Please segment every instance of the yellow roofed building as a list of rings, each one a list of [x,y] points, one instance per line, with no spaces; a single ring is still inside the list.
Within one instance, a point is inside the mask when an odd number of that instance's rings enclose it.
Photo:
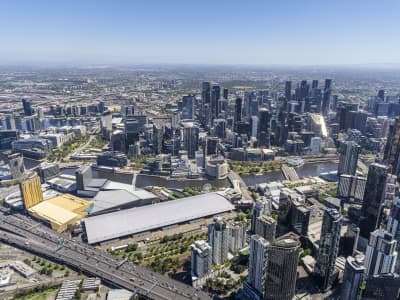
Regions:
[[[35,217],[42,220],[46,222],[50,225],[52,229],[58,232],[62,232],[67,230],[69,225],[74,225],[87,215],[87,209],[89,208],[90,202],[70,194],[64,194],[59,196],[58,196],[42,202],[34,206],[29,209],[29,213]]]

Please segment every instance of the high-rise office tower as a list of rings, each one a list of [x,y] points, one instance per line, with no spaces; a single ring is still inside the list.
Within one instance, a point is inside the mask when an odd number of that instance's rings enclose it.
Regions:
[[[224,88],[223,91],[223,99],[227,100],[228,98],[228,94],[229,92],[227,88]]]
[[[225,220],[219,217],[215,218],[213,223],[209,224],[208,229],[208,242],[212,248],[212,260],[214,264],[221,264],[225,262],[228,256],[229,238],[229,229]]]
[[[209,113],[210,114],[209,108],[210,110],[211,96],[211,86],[210,82],[203,82],[202,84],[201,103],[201,122],[204,124],[206,124],[208,119],[210,119]]]
[[[15,118],[15,125],[17,130],[22,130],[22,119],[21,115],[16,115]]]
[[[365,188],[367,179],[366,177],[362,177],[345,174],[343,174],[339,176],[339,182],[337,192],[338,197],[345,199],[351,199],[355,201],[356,202],[361,202],[364,196]]]
[[[125,132],[126,147],[128,148],[130,145],[134,145],[139,141],[139,137],[141,133],[143,133],[147,124],[147,117],[144,115],[133,115],[131,116],[126,116],[124,120]]]
[[[227,120],[225,119],[214,119],[213,126],[213,130],[216,136],[220,138],[220,139],[224,139],[226,138],[226,134]]]
[[[261,108],[258,112],[258,138],[259,146],[268,148],[270,145],[270,128],[271,116],[269,110],[265,108]]]
[[[234,222],[229,224],[229,250],[233,253],[234,253],[243,248],[244,248],[246,241],[246,229],[247,227],[245,222],[239,222],[241,221],[237,222]]]
[[[242,121],[242,114],[243,106],[243,102],[242,98],[238,97],[235,101],[235,117],[234,121],[235,123],[235,127],[236,129],[236,124]]]
[[[309,85],[307,82],[307,80],[302,80],[301,82],[297,84],[297,86],[295,90],[295,95],[296,101],[300,102],[304,100],[309,94]]]
[[[355,122],[360,122],[355,120],[359,119],[363,119],[365,117],[363,116],[356,116],[357,113],[358,115],[358,104],[342,102],[340,102],[337,108],[336,115],[337,121],[339,124],[339,129],[342,130],[351,128],[355,126]]]
[[[37,118],[39,118],[41,120],[45,119],[44,118],[44,111],[42,107],[38,107],[37,110],[36,114]]]
[[[220,107],[219,103],[221,95],[221,90],[220,86],[216,85],[213,85],[211,91],[211,110],[212,120],[216,119],[217,118],[219,113],[220,113],[219,108]]]
[[[252,213],[251,228],[251,232],[254,233],[255,233],[256,228],[257,218],[264,214],[267,215],[271,215],[272,208],[271,205],[271,201],[266,199],[263,199],[256,201],[255,205],[254,205]]]
[[[267,262],[265,278],[265,286],[264,299],[269,299],[292,300],[295,295],[295,291],[297,275],[297,269],[300,247],[300,242],[291,238],[283,236],[270,244],[267,248]]]
[[[124,105],[121,106],[121,114],[123,117],[132,116],[135,114],[135,108],[133,104],[127,101]],[[81,107],[78,107],[77,110],[79,111]],[[83,113],[76,113],[79,115]]]
[[[387,224],[387,228],[386,226],[387,231],[391,233],[396,241],[397,241],[397,245],[396,249],[397,253],[398,253],[396,262],[395,271],[398,274],[400,274],[400,198],[397,198],[394,202],[389,214]]]
[[[345,257],[355,255],[357,248],[359,237],[359,227],[354,224],[347,224],[347,229],[343,236],[341,237],[340,242],[340,255]]]
[[[388,174],[386,179],[382,205],[383,206],[388,208],[392,206],[394,201],[395,201],[396,189],[397,180],[397,176],[392,174]]]
[[[41,123],[39,119],[35,116],[30,116],[32,117],[25,118],[26,126],[27,131],[35,133],[41,129]]]
[[[195,157],[195,153],[198,149],[199,145],[199,132],[200,132],[199,128],[195,123],[191,122],[184,122],[183,125],[183,149],[187,151],[188,155],[189,158],[193,158]]]
[[[370,276],[366,279],[365,287],[362,291],[362,295],[361,300],[380,300],[399,299],[400,295],[400,275],[391,273],[392,274],[382,274]]]
[[[210,245],[205,241],[201,240],[196,242],[191,245],[191,269],[192,277],[196,277],[200,278],[205,276],[211,271],[212,261],[212,249]]]
[[[253,100],[256,96],[255,92],[246,92],[248,91],[244,92],[243,116],[248,117],[250,117],[250,110],[251,104]]]
[[[332,86],[332,79],[325,79],[325,83],[324,90],[331,90]]]
[[[382,89],[378,91],[377,98],[378,98],[382,101],[386,100],[385,99],[385,91]]]
[[[26,116],[32,116],[34,112],[31,106],[31,101],[28,99],[22,99],[23,109],[25,117]]]
[[[256,234],[262,237],[268,241],[271,242],[275,239],[276,229],[277,223],[275,219],[274,219],[270,216],[263,214],[256,219],[255,234]]]
[[[103,139],[107,140],[109,141],[111,136],[112,130],[112,114],[109,112],[105,113],[100,117],[100,126],[101,132]]]
[[[313,155],[320,155],[321,151],[322,139],[319,137],[312,137],[310,141],[310,154]]]
[[[259,100],[256,98],[252,98],[249,104],[249,116],[254,116],[258,114],[259,106]]]
[[[15,118],[13,114],[9,115],[7,115],[6,118],[6,125],[7,129],[12,130],[16,130],[16,123]]]
[[[112,151],[116,151],[124,153],[126,153],[127,149],[126,144],[126,137],[123,131],[121,130],[115,130],[111,135],[110,140],[110,144]]]
[[[309,111],[312,112],[317,113],[321,113],[322,99],[322,93],[321,89],[317,88],[313,88],[311,91],[310,98],[310,102]]]
[[[377,163],[374,163],[369,166],[369,168],[366,185],[362,204],[361,213],[359,224],[360,230],[360,235],[365,238],[369,239],[370,233],[376,229],[381,220],[382,203],[384,198],[386,182],[388,175],[388,167]]]
[[[312,80],[312,89],[314,89],[318,88],[318,80]]]
[[[291,213],[291,228],[298,234],[305,236],[307,236],[310,217],[310,209],[305,206],[304,204],[294,200],[293,202],[292,200]]]
[[[342,216],[336,209],[326,209],[324,213],[319,247],[316,262],[315,269],[319,282],[320,289],[323,291],[328,291],[336,279],[337,275],[335,268],[335,263],[339,249],[340,235]]]
[[[394,236],[385,230],[377,229],[371,233],[369,241],[366,250],[364,263],[365,269],[365,273],[367,276],[390,273],[394,272],[397,256],[398,255],[396,249],[397,245],[397,241],[392,237]]]
[[[332,100],[331,107],[333,111],[336,111],[337,109],[337,107],[339,99],[338,95],[334,95],[332,96]]]
[[[309,107],[309,93],[310,87],[307,81],[306,80],[302,80],[304,81],[301,81],[300,85],[296,90],[296,101],[297,99],[299,105],[298,106],[297,111],[301,113],[307,112]]]
[[[11,174],[11,177],[14,179],[20,179],[23,175],[25,171],[25,168],[23,160],[23,156],[19,153],[15,153],[13,154],[7,155],[6,159],[8,163]]]
[[[363,262],[363,257],[358,257],[348,256],[346,260],[345,268],[343,278],[343,284],[341,288],[341,295],[340,300],[355,300],[359,299],[360,288],[363,282],[365,268]]]
[[[338,175],[344,174],[355,175],[356,173],[357,168],[358,156],[360,151],[360,147],[356,142],[350,141],[341,141],[340,144],[339,151],[340,155],[338,169]]]
[[[325,85],[323,95],[322,106],[321,110],[323,114],[323,115],[327,115],[329,113],[331,96],[332,90],[331,91],[332,85],[332,80],[330,79],[326,79],[325,81]]]
[[[287,102],[291,100],[291,88],[292,82],[290,81],[286,81],[285,84],[285,97]]]
[[[228,99],[221,98],[219,102],[219,106],[218,111],[219,111],[218,118],[227,118],[228,108],[228,103],[229,105]]]
[[[189,95],[187,96],[183,96],[182,101],[182,119],[185,120],[190,120],[194,119],[194,112],[195,100],[195,96],[193,95]]]
[[[218,150],[220,142],[220,140],[218,137],[214,137],[208,136],[206,139],[206,143],[205,147],[206,147],[205,151],[206,155],[214,155],[218,154]]]
[[[390,172],[393,174],[398,175],[400,170],[400,158],[399,160],[400,154],[400,117],[397,117],[394,123],[390,127],[389,133],[387,137],[386,147],[384,153],[384,160],[390,167]]]
[[[155,154],[160,154],[162,150],[163,142],[164,127],[159,124],[154,123],[153,126],[153,135],[152,139],[153,143],[153,147],[152,147]]]
[[[210,82],[203,82],[202,85],[202,93],[201,98],[203,103],[210,103],[211,99],[211,86]]]
[[[30,175],[30,177],[24,180],[20,183],[20,189],[25,209],[28,209],[43,201],[43,193],[41,188],[41,184],[40,177],[35,173]]]
[[[270,243],[263,238],[257,235],[252,235],[250,239],[250,252],[249,261],[248,276],[247,280],[244,285],[244,289],[247,294],[252,298],[263,298],[265,287],[265,281],[267,261],[267,248]],[[251,296],[255,295],[255,297]]]
[[[250,119],[250,133],[251,137],[255,137],[255,139],[258,135],[258,122],[259,124],[258,117],[256,116],[251,116]]]

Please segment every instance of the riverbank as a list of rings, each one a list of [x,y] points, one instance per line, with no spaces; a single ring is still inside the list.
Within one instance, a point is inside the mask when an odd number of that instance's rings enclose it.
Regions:
[[[248,175],[263,174],[272,171],[280,170],[282,165],[283,164],[279,161],[271,161],[255,162],[243,161],[245,162],[239,161],[229,161],[229,165],[231,170],[240,175]]]
[[[296,169],[296,173],[297,172],[300,178],[308,177],[313,176],[320,176],[321,173],[330,172],[338,169],[338,163],[334,162],[325,162],[323,163],[307,163],[300,167]],[[284,177],[281,170],[270,171],[262,174],[261,175],[257,174],[247,174],[249,175],[244,174],[240,175],[247,186],[253,186],[259,184],[273,181],[277,181],[284,180]]]

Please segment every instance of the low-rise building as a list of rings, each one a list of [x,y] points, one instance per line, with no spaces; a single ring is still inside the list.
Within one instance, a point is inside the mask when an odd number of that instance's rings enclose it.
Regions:
[[[113,151],[109,151],[97,156],[97,165],[104,166],[113,167],[117,167],[121,168],[127,166],[128,162],[127,156],[124,154],[120,152]]]
[[[222,179],[227,177],[228,175],[229,170],[229,166],[225,159],[222,157],[211,157],[207,159],[206,160],[206,175],[211,178],[216,179]]]
[[[58,232],[66,231],[69,225],[74,225],[82,219],[87,215],[87,210],[90,206],[90,202],[69,194],[64,194],[45,201],[43,201],[36,205],[32,207],[28,210],[31,215],[48,223],[52,229]]]

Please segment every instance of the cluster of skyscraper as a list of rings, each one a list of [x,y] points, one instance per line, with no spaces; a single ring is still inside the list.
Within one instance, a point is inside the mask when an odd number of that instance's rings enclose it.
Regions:
[[[295,293],[297,274],[297,268],[300,250],[300,242],[290,234],[275,238],[277,222],[271,215],[271,201],[264,199],[257,201],[253,209],[251,226],[250,249],[248,277],[244,284],[244,294],[251,299],[293,299]]]
[[[191,257],[192,277],[196,278],[195,280],[206,278],[210,273],[212,264],[220,265],[227,261],[228,257],[228,252],[235,253],[244,247],[246,242],[246,224],[240,221],[234,222],[227,222],[224,218],[218,217],[208,226],[208,241],[197,241],[191,246],[192,252]]]

